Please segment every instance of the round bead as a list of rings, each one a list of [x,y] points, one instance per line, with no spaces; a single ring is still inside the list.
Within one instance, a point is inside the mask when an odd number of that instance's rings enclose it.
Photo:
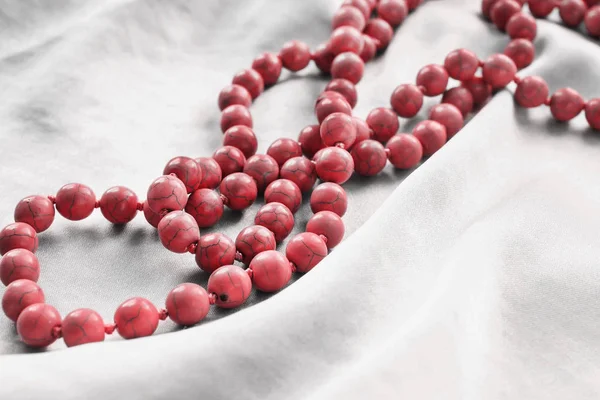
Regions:
[[[119,335],[126,339],[131,339],[148,336],[152,335],[157,329],[159,320],[159,314],[155,305],[145,298],[135,297],[124,301],[117,309],[114,315],[114,321]]]
[[[423,87],[423,93],[427,96],[436,96],[442,94],[446,89],[449,77],[447,72],[442,65],[430,64],[424,67],[418,72],[416,80],[417,86]]]
[[[423,154],[426,156],[430,156],[440,149],[446,143],[447,137],[445,127],[436,121],[426,120],[417,124],[413,130],[413,135],[421,142],[423,149]]]
[[[475,77],[468,81],[462,82],[461,86],[467,89],[472,94],[473,102],[475,107],[480,107],[484,105],[489,99],[491,97],[492,91],[491,85],[487,83],[480,77]]]
[[[364,62],[368,62],[375,57],[377,50],[376,44],[375,40],[371,37],[363,34],[363,46],[361,51],[359,55]]]
[[[571,88],[563,88],[556,91],[550,98],[550,109],[552,114],[556,120],[565,122],[574,118],[584,109],[585,105],[584,101],[580,94]]]
[[[356,8],[361,11],[361,12],[367,21],[368,20],[371,14],[371,10],[372,10],[367,0],[344,0],[344,1],[341,6],[351,6]]]
[[[532,43],[526,39],[515,39],[508,44],[504,51],[504,54],[513,60],[515,64],[518,69],[522,69],[528,66],[532,63],[535,56],[535,49]]]
[[[528,0],[528,7],[532,15],[538,18],[544,18],[548,16],[553,10],[557,6],[556,2],[545,0]]]
[[[202,172],[202,179],[199,185],[199,188],[203,188],[214,189],[218,186],[222,179],[222,173],[221,169],[219,165],[215,159],[211,157],[201,157],[195,159],[199,166]]]
[[[533,41],[536,36],[537,32],[537,25],[535,19],[529,15],[522,12],[520,12],[513,15],[509,20],[506,26],[507,32],[512,39],[521,38]]]
[[[208,294],[205,289],[198,285],[193,283],[184,283],[177,286],[169,292],[166,301],[166,309],[170,319],[178,325],[187,326],[195,325],[204,319],[210,310],[210,304]]]
[[[387,162],[385,150],[382,144],[374,140],[365,140],[353,147],[351,153],[354,164],[354,169],[359,175],[366,176],[374,176],[383,170]]]
[[[588,101],[585,106],[585,115],[590,127],[596,130],[600,130],[600,98],[596,98]]]
[[[159,214],[170,211],[179,210],[183,210],[187,202],[187,192],[184,183],[179,179],[172,175],[163,175],[153,181],[148,190],[147,197],[148,206],[154,213]]]
[[[346,79],[334,79],[328,83],[324,91],[332,91],[340,93],[347,101],[351,108],[354,108],[357,102],[357,92],[354,84]]]
[[[81,220],[89,216],[94,210],[96,201],[96,197],[92,189],[85,185],[76,183],[71,183],[60,188],[56,195],[56,210],[64,217],[70,220],[75,221]]]
[[[409,11],[411,11],[417,8],[423,1],[424,0],[406,0],[406,1]]]
[[[263,192],[268,185],[279,177],[279,166],[273,157],[265,154],[257,154],[247,159],[243,172],[253,178],[255,181],[259,192]]]
[[[310,202],[311,210],[315,213],[322,211],[330,211],[335,213],[341,217],[346,213],[348,205],[348,199],[345,190],[338,184],[331,182],[325,182],[318,185],[313,191],[310,198]]]
[[[163,216],[151,210],[147,201],[146,200],[143,204],[143,213],[145,218],[149,224],[155,228],[157,228],[159,223]]]
[[[234,265],[225,265],[214,271],[209,278],[207,286],[208,293],[216,295],[216,305],[222,308],[234,308],[239,306],[245,302],[251,293],[252,283],[250,278],[246,271],[239,267]]]
[[[246,126],[252,128],[253,124],[251,115],[249,110],[245,107],[241,105],[232,105],[225,108],[222,112],[220,125],[222,132],[226,132],[230,128],[237,125],[241,125]]]
[[[361,31],[363,30],[366,24],[366,19],[362,12],[358,9],[354,7],[350,6],[343,6],[338,9],[334,14],[332,20],[332,30],[344,26],[349,26]]]
[[[318,45],[312,57],[315,64],[324,74],[329,74],[331,70],[331,65],[335,56],[334,54],[329,51],[328,44],[325,43]]]
[[[209,273],[224,265],[233,264],[235,260],[236,250],[233,240],[221,233],[213,233],[201,236],[195,256],[196,264],[203,270]]]
[[[352,117],[356,128],[356,138],[352,146],[352,147],[365,140],[370,139],[371,135],[371,130],[367,123],[363,120],[357,117]]]
[[[350,105],[347,101],[342,95],[336,96],[326,95],[327,97],[320,98],[315,106],[315,113],[320,124],[330,115],[334,113],[341,113],[345,114],[349,116],[352,114],[352,109]],[[336,92],[330,92],[328,91],[323,93],[323,95],[331,93],[338,93]]]
[[[400,117],[407,118],[413,118],[419,111],[423,104],[423,94],[416,85],[409,84],[402,84],[396,87],[391,96],[390,102],[393,109]]]
[[[446,134],[448,139],[452,138],[464,125],[464,120],[462,114],[458,108],[450,104],[438,104],[431,108],[429,115],[429,119],[441,123],[446,129]]]
[[[37,257],[29,250],[19,248],[11,250],[4,255],[0,261],[0,279],[4,285],[8,286],[11,283],[17,280],[22,279],[29,280],[34,282],[38,281],[40,273],[40,266]]]
[[[264,292],[275,292],[280,290],[285,287],[291,278],[292,270],[289,260],[282,254],[276,251],[272,250],[258,254],[252,261],[249,266],[252,273],[252,281],[257,289]]]
[[[342,113],[334,113],[325,118],[320,127],[320,133],[322,141],[325,146],[332,146],[340,144],[347,148],[348,148],[354,143],[356,136],[356,126],[352,117]]]
[[[393,34],[393,30],[389,23],[384,20],[380,18],[373,18],[368,21],[364,31],[364,33],[373,38],[377,40],[376,46],[377,50],[383,50],[388,46],[391,41]]]
[[[377,6],[377,15],[384,20],[394,27],[400,25],[404,20],[407,16],[408,12],[408,8],[404,0],[380,0]]]
[[[252,64],[252,69],[259,73],[263,79],[264,85],[274,85],[278,80],[282,70],[282,62],[278,56],[272,53],[266,52],[257,57]]]
[[[330,52],[337,56],[337,55],[345,52],[349,52],[357,54],[360,54],[363,46],[363,40],[361,32],[355,28],[347,26],[343,26],[334,30],[331,35],[329,42],[329,48]]]
[[[584,19],[585,26],[590,36],[596,37],[600,37],[600,5],[589,8],[585,16],[585,21]]]
[[[320,134],[320,125],[310,125],[301,130],[298,139],[298,141],[300,144],[302,151],[304,155],[311,158],[318,151],[324,147]]]
[[[277,179],[266,187],[264,197],[266,203],[277,202],[284,204],[287,207],[295,214],[299,209],[302,201],[302,195],[298,186],[292,181],[285,179]]]
[[[16,325],[18,333],[23,343],[31,347],[39,348],[46,347],[54,343],[57,337],[53,333],[54,329],[61,326],[61,318],[59,312],[53,307],[47,304],[40,303],[31,305],[24,309],[22,313],[20,314]]]
[[[313,215],[308,222],[306,227],[306,231],[319,235],[322,235],[327,238],[326,244],[329,249],[331,249],[338,245],[342,240],[344,236],[345,230],[344,224],[341,218],[335,213],[328,211],[322,211]]]
[[[191,245],[198,242],[200,236],[200,232],[196,220],[189,214],[183,211],[173,211],[163,217],[158,226],[158,232],[160,240],[164,247],[173,252],[178,253],[183,253],[187,252]]]
[[[264,90],[264,82],[261,76],[258,72],[253,69],[247,69],[239,72],[235,75],[232,81],[232,84],[236,84],[241,86],[245,88],[250,94],[253,99],[257,98]]]
[[[290,159],[284,163],[280,170],[280,174],[281,178],[290,180],[296,184],[300,188],[301,192],[307,192],[311,190],[315,183],[317,178],[314,165],[310,160],[302,156],[298,156]]]
[[[270,230],[274,235],[277,242],[283,241],[291,232],[294,226],[294,217],[291,211],[286,206],[281,203],[275,202],[271,202],[261,207],[257,213],[254,222],[257,225],[263,226]]]
[[[267,155],[271,156],[277,163],[280,167],[288,160],[294,157],[302,156],[302,150],[300,144],[296,141],[292,139],[288,138],[280,138],[275,141],[271,144],[267,150]]]
[[[48,229],[54,220],[55,212],[54,204],[48,197],[36,195],[26,197],[19,202],[16,207],[14,213],[15,222],[20,222],[25,223],[31,226],[39,233]]]
[[[185,211],[195,219],[199,228],[207,228],[213,226],[218,223],[222,216],[224,211],[224,205],[220,195],[212,189],[198,189],[189,196],[185,209]]]
[[[464,117],[473,110],[473,96],[467,88],[460,86],[452,88],[446,91],[442,97],[441,103],[451,104],[458,108]]]
[[[276,246],[276,241],[274,235],[270,230],[263,226],[257,225],[253,225],[243,229],[238,235],[235,241],[236,248],[242,255],[242,260],[247,266],[258,253],[269,250],[274,250]]]
[[[219,92],[218,100],[218,104],[221,111],[228,107],[232,105],[239,105],[243,106],[247,108],[251,106],[252,102],[252,98],[249,92],[242,86],[233,84],[227,86]]]
[[[332,64],[331,70],[331,74],[334,79],[345,79],[355,84],[356,84],[362,79],[364,72],[364,62],[357,53],[345,52],[336,56]]]
[[[84,344],[104,341],[105,337],[105,328],[103,319],[96,311],[85,308],[72,311],[64,318],[61,325],[61,332],[66,345],[70,347]]]
[[[279,54],[283,67],[291,71],[296,72],[305,68],[309,63],[311,59],[310,49],[307,44],[296,40],[292,40],[284,44]]]
[[[224,146],[214,152],[213,158],[217,163],[219,165],[222,177],[225,177],[233,173],[242,171],[246,161],[246,159],[242,151],[235,147],[231,146]]]
[[[256,136],[253,130],[246,126],[241,125],[239,126],[234,126],[225,131],[223,139],[223,145],[235,147],[242,151],[242,152],[246,158],[250,157],[256,153],[258,145]]]
[[[576,27],[583,22],[587,8],[586,3],[582,0],[562,0],[558,5],[560,17],[567,26],[572,27]]]
[[[100,203],[100,209],[104,217],[110,222],[114,224],[124,224],[130,222],[137,215],[138,196],[131,190],[122,186],[117,186],[110,188],[101,196]]]
[[[332,182],[342,184],[346,182],[352,175],[354,168],[354,163],[351,155],[346,150],[336,147],[328,147],[320,151],[322,152],[316,160],[316,173],[321,180],[325,182]]]
[[[398,132],[399,124],[398,116],[390,108],[380,107],[372,110],[368,115],[366,119],[367,124],[373,132],[372,134],[372,138],[382,143],[387,142],[392,136]]]
[[[482,0],[481,7],[482,14],[487,18],[490,19],[490,11],[491,7],[499,0]]]
[[[17,319],[23,310],[30,305],[45,302],[45,297],[43,291],[35,282],[24,279],[20,279],[14,281],[7,286],[2,298],[2,308],[6,316],[13,321],[17,321]]]
[[[482,70],[482,78],[495,89],[504,87],[513,80],[517,70],[515,63],[507,56],[503,54],[494,54],[485,61]]]
[[[460,81],[465,81],[473,78],[479,66],[479,61],[476,54],[469,50],[461,48],[450,52],[445,59],[444,63],[444,67],[450,77]]]
[[[16,249],[25,249],[35,253],[38,247],[39,242],[34,228],[27,224],[20,222],[15,222],[4,227],[0,232],[0,255],[4,255],[11,250]]]
[[[388,158],[393,166],[400,169],[410,169],[416,167],[423,157],[423,147],[420,141],[415,136],[407,134],[398,134],[391,138],[386,145],[386,147],[389,151]]]
[[[252,177],[244,173],[234,173],[224,178],[219,187],[220,192],[227,200],[223,201],[230,209],[238,211],[245,209],[252,205],[257,198],[258,190],[256,183]]]
[[[541,106],[546,100],[548,98],[549,90],[547,83],[540,77],[536,76],[527,76],[520,81],[517,85],[514,96],[516,101],[521,107],[530,108]]]
[[[175,174],[184,184],[188,193],[195,191],[199,187],[202,180],[202,170],[196,161],[188,157],[180,156],[172,159],[168,162],[163,171],[163,175]]]
[[[505,30],[507,22],[514,14],[518,13],[521,9],[521,4],[514,0],[499,0],[493,4],[490,10],[490,17],[493,23],[501,30]]]
[[[328,252],[327,246],[323,239],[317,234],[309,232],[304,232],[293,237],[288,243],[286,249],[286,258],[296,266],[298,272],[305,273],[309,271],[317,265],[321,260],[327,256]]]

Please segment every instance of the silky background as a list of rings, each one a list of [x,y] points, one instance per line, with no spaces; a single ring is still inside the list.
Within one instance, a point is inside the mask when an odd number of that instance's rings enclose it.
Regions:
[[[0,399],[416,399],[421,400],[600,399],[600,135],[589,130],[582,115],[568,124],[553,123],[548,108],[527,111],[514,106],[511,87],[499,93],[441,150],[411,174],[387,168],[373,179],[354,178],[345,185],[349,196],[346,239],[319,266],[273,297],[253,294],[244,308],[234,313],[213,309],[203,324],[183,331],[166,321],[153,337],[126,341],[113,334],[106,342],[67,349],[59,341],[44,352],[33,353],[20,344],[12,323],[0,318]],[[328,37],[331,17],[340,2],[331,0],[146,0],[74,1],[1,0],[0,13],[0,225],[10,224],[15,203],[28,194],[53,194],[66,182],[90,184],[98,196],[111,185],[127,185],[143,199],[148,186],[172,156],[209,156],[222,142],[216,96],[233,75],[262,51],[277,51],[288,39],[304,40],[313,48]],[[50,230],[40,235],[41,285],[48,301],[64,315],[76,308],[91,307],[109,322],[117,306],[128,297],[143,296],[161,306],[169,290],[185,280],[205,285],[207,278],[190,255],[176,255],[165,250],[141,214],[123,229],[110,226],[98,212],[82,222],[70,222],[58,216]],[[384,55],[369,64],[358,87],[359,101],[354,114],[364,118],[371,108],[386,105],[395,85],[413,80],[421,65],[442,62],[448,51],[465,46],[483,58],[504,48],[509,39],[479,17],[479,0],[431,0],[407,17]],[[521,75],[538,74],[548,81],[551,91],[570,85],[588,98],[600,95],[600,43],[551,21],[539,21],[535,61]],[[314,123],[313,103],[327,82],[313,67],[296,75],[283,74],[281,83],[268,90],[251,106],[261,153],[278,137],[296,138],[302,127]],[[227,212],[217,229],[233,237],[252,221],[261,200],[242,215]],[[407,133],[439,99],[429,99],[416,120],[400,122]],[[296,233],[301,231],[311,214],[307,201],[297,215]]]

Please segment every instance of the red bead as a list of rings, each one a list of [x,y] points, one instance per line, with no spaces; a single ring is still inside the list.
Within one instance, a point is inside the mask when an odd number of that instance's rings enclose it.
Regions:
[[[25,249],[35,253],[38,247],[39,242],[34,228],[27,224],[20,222],[15,222],[4,227],[0,232],[0,255],[4,255],[11,250],[20,248],[21,249]]]
[[[364,73],[364,62],[357,53],[345,52],[336,56],[332,64],[331,71],[332,76],[335,80],[339,78],[348,80],[356,85],[362,78]]]
[[[354,168],[354,163],[351,155],[346,150],[336,147],[328,147],[323,149],[315,164],[317,176],[324,182],[332,182],[342,184],[346,182],[352,175]]]
[[[435,121],[426,120],[417,124],[413,130],[413,135],[421,142],[423,149],[423,154],[426,156],[430,156],[440,149],[445,143],[447,139],[446,129],[443,125]]]
[[[265,227],[273,233],[276,241],[279,242],[283,241],[290,233],[294,226],[294,217],[291,211],[286,206],[281,203],[275,202],[266,204],[260,208],[255,217],[254,223]]]
[[[2,298],[2,308],[6,316],[13,321],[17,321],[17,319],[23,310],[30,305],[45,302],[45,297],[43,291],[35,282],[24,279],[20,279],[14,281],[7,286]]]
[[[158,232],[160,240],[164,247],[173,252],[178,253],[184,253],[188,251],[190,246],[198,242],[200,236],[200,232],[196,220],[189,214],[183,211],[173,211],[163,217],[158,226]]]
[[[392,136],[398,132],[399,124],[398,116],[390,108],[380,107],[372,110],[368,115],[365,121],[373,132],[372,138],[382,143],[387,142]]]
[[[351,52],[359,55],[363,46],[363,42],[362,33],[355,28],[347,26],[336,28],[332,33],[329,42],[329,50],[336,56],[339,54],[346,52]]]
[[[391,41],[393,34],[393,30],[389,23],[384,20],[380,18],[373,18],[368,21],[364,31],[364,33],[373,38],[377,40],[376,46],[377,50],[381,50],[387,47]]]
[[[571,88],[563,88],[556,91],[550,98],[550,109],[552,114],[556,120],[565,122],[570,120],[577,116],[585,107],[584,101],[580,94]]]
[[[56,210],[64,217],[70,220],[75,221],[81,220],[89,216],[93,211],[95,207],[96,199],[95,195],[91,188],[83,184],[71,183],[60,188],[56,195]]]
[[[481,9],[482,13],[486,18],[490,19],[490,11],[491,7],[499,0],[482,0]],[[548,0],[543,0],[546,1]]]
[[[356,138],[350,149],[354,146],[361,142],[365,140],[370,139],[371,135],[371,129],[365,121],[356,117],[352,117],[356,128]]]
[[[352,114],[352,109],[350,105],[347,101],[340,93],[327,91],[322,94],[326,96],[324,96],[318,100],[315,106],[315,112],[318,120],[320,124],[330,115],[334,113],[341,113],[345,114],[349,116]],[[335,93],[340,96],[332,96],[331,93]]]
[[[196,253],[195,258],[197,265],[203,270],[209,273],[224,265],[233,264],[235,259],[236,251],[235,245],[232,239],[225,235],[220,233],[213,233],[201,236]]]
[[[61,325],[61,332],[66,345],[70,347],[84,344],[104,341],[105,337],[105,328],[103,319],[96,311],[85,308],[72,311],[64,318]]]
[[[411,11],[417,8],[423,1],[424,0],[406,0],[407,5],[409,10]]]
[[[338,245],[342,240],[344,236],[345,230],[344,224],[341,218],[335,213],[328,211],[322,211],[313,215],[308,222],[306,227],[306,231],[319,235],[322,235],[327,238],[326,244],[327,248],[331,249]]]
[[[388,157],[391,164],[400,169],[410,169],[416,167],[423,157],[423,147],[420,141],[415,136],[407,134],[398,134],[391,138],[386,145],[386,149],[389,149]]]
[[[163,215],[156,213],[150,209],[149,205],[147,201],[146,200],[143,204],[143,213],[145,218],[150,225],[156,228],[157,228],[159,223],[163,216]]]
[[[214,189],[218,186],[222,179],[222,173],[221,169],[219,165],[215,159],[211,157],[201,157],[195,159],[199,166],[202,172],[202,179],[199,185],[199,188],[205,188]]]
[[[287,179],[293,182],[300,188],[301,192],[307,192],[311,190],[315,183],[317,178],[314,165],[310,160],[302,156],[298,156],[290,159],[284,163],[280,170],[280,178]]]
[[[364,62],[368,62],[375,57],[377,50],[376,41],[371,37],[363,34],[363,46],[361,51],[359,55]]]
[[[371,14],[371,10],[372,10],[368,2],[364,0],[344,0],[344,1],[341,6],[351,6],[357,8],[363,15],[366,20],[368,20]]]
[[[279,166],[273,157],[265,154],[256,154],[248,159],[244,167],[243,172],[253,178],[255,181],[259,192],[263,192],[268,185],[279,177]]]
[[[419,111],[423,104],[423,94],[416,85],[409,84],[402,84],[396,87],[391,96],[390,102],[393,109],[400,117],[407,118],[413,118]]]
[[[485,61],[482,70],[482,76],[484,80],[492,86],[492,88],[502,88],[512,81],[517,71],[517,68],[514,62],[507,56],[503,54],[494,54]]]
[[[196,161],[188,157],[180,156],[172,159],[168,162],[163,171],[163,175],[175,174],[184,184],[188,193],[192,192],[198,188],[202,179],[202,170]]]
[[[145,298],[135,297],[124,301],[117,309],[114,315],[114,321],[119,335],[126,339],[131,339],[148,336],[152,335],[157,329],[159,320],[159,314],[155,305]]]
[[[335,213],[341,217],[346,213],[348,205],[348,199],[345,190],[338,184],[331,182],[325,182],[318,185],[313,191],[310,198],[310,202],[311,210],[315,213],[322,211],[330,211]]]
[[[281,167],[285,162],[291,158],[301,156],[302,154],[302,150],[300,144],[294,140],[289,138],[280,138],[275,141],[271,144],[267,150],[267,155],[271,156],[277,163]]]
[[[354,84],[346,79],[334,79],[329,82],[325,89],[327,91],[332,91],[337,92],[344,96],[352,109],[357,104],[357,92]]]
[[[595,6],[589,9],[586,14],[584,22],[585,22],[585,26],[589,34],[590,35],[596,37],[600,37],[600,4],[599,6]]]
[[[208,294],[205,289],[198,285],[193,283],[184,283],[177,286],[169,292],[166,301],[166,309],[170,319],[178,325],[187,326],[195,325],[204,319],[207,315],[210,309],[210,304]]]
[[[252,69],[259,73],[263,79],[264,85],[274,85],[278,80],[282,70],[282,62],[280,58],[276,55],[272,53],[265,52],[260,55],[253,61],[252,65]]]
[[[14,213],[15,222],[22,222],[32,226],[38,234],[48,229],[54,220],[55,212],[54,204],[48,197],[36,195],[26,197],[19,202],[16,207]]]
[[[348,115],[337,112],[329,115],[322,123],[320,127],[320,133],[322,141],[325,146],[332,146],[340,144],[347,148],[349,148],[354,142],[356,138],[356,126],[352,117]]]
[[[253,124],[252,120],[252,116],[247,108],[241,105],[231,105],[223,110],[221,116],[221,120],[220,125],[222,132],[226,132],[230,128],[237,125],[241,125],[246,126],[252,128]]]
[[[23,310],[17,321],[17,331],[23,343],[31,347],[39,348],[46,347],[54,343],[57,337],[52,332],[61,325],[61,317],[57,310],[53,307],[47,304],[40,303],[31,305]]]
[[[250,94],[246,88],[242,86],[233,84],[225,87],[220,93],[218,99],[218,104],[221,111],[228,107],[232,105],[241,105],[247,108],[251,106],[252,102],[252,98]]]
[[[252,272],[252,281],[257,289],[264,292],[275,292],[280,290],[285,287],[291,278],[292,270],[289,260],[282,254],[273,250],[271,251],[266,251],[257,255],[248,266]]]
[[[520,3],[514,0],[499,0],[493,4],[490,10],[490,16],[492,21],[500,30],[504,30],[508,21],[512,16],[520,11],[522,7]]]
[[[458,108],[450,104],[438,104],[431,108],[429,115],[429,119],[438,122],[443,125],[446,129],[447,138],[450,139],[464,126],[464,120],[462,114]]]
[[[245,88],[250,94],[253,99],[257,98],[264,90],[264,82],[261,75],[253,69],[247,69],[239,72],[235,75],[232,81],[232,84],[236,84],[241,86]]]
[[[224,205],[220,195],[212,189],[198,189],[189,196],[185,209],[185,211],[195,219],[199,228],[207,228],[213,226],[218,223],[222,216],[224,211]]]
[[[366,176],[374,176],[383,170],[387,162],[385,150],[382,144],[374,140],[365,140],[353,147],[351,153],[354,164],[354,169],[359,175]]]
[[[285,43],[279,54],[282,61],[282,65],[287,69],[295,72],[304,69],[309,63],[311,59],[310,49],[307,44],[293,39],[292,41]]]
[[[516,101],[521,107],[530,108],[541,106],[546,100],[548,98],[549,90],[547,83],[540,77],[536,76],[527,76],[520,81],[517,85],[514,96]]]
[[[255,225],[244,228],[238,235],[235,242],[236,249],[242,254],[242,260],[247,266],[253,258],[260,252],[270,250],[274,250],[276,246],[276,241],[273,233],[268,229],[259,225]]]
[[[264,197],[266,203],[277,202],[284,204],[287,207],[295,214],[299,209],[302,201],[302,195],[298,186],[292,181],[285,179],[277,179],[267,186]]]
[[[13,249],[5,254],[0,261],[0,279],[4,285],[8,286],[11,283],[20,279],[24,279],[36,282],[38,281],[40,273],[40,266],[37,258],[30,250],[20,249]]]
[[[216,305],[222,308],[234,308],[243,304],[250,295],[252,287],[252,283],[250,278],[246,271],[239,267],[234,265],[226,265],[219,268],[210,275],[207,286],[208,293],[216,295]]]
[[[520,69],[524,68],[528,66],[532,63],[535,56],[535,49],[532,43],[526,39],[515,39],[508,44],[503,53],[513,60],[517,68]]]
[[[562,0],[558,5],[560,17],[567,26],[572,27],[576,27],[583,22],[587,8],[586,3],[582,0]]]
[[[509,20],[506,26],[506,30],[509,35],[512,39],[521,38],[526,39],[532,41],[536,37],[537,31],[537,25],[535,19],[529,15],[522,12],[520,12],[513,15]]]
[[[225,177],[233,173],[242,171],[246,161],[246,159],[242,151],[235,147],[231,146],[225,146],[215,151],[212,158],[216,161],[220,168],[222,177]]]
[[[475,107],[479,107],[484,105],[489,99],[491,97],[492,91],[491,85],[487,83],[480,77],[475,77],[468,81],[462,82],[461,86],[469,90],[472,96]]]
[[[122,186],[116,186],[109,189],[101,196],[100,203],[100,209],[104,217],[110,222],[114,224],[124,224],[130,222],[137,215],[138,196],[131,190]]]
[[[559,3],[551,1],[545,0],[528,0],[528,7],[532,15],[538,18],[544,18],[548,16]]]
[[[423,93],[427,96],[436,96],[442,94],[446,89],[448,82],[448,74],[442,65],[430,64],[424,67],[418,72],[416,80],[417,86],[423,87]]]
[[[451,104],[458,108],[462,112],[463,117],[473,110],[473,96],[469,90],[464,87],[460,86],[447,90],[442,97],[441,103]]]
[[[320,125],[309,125],[302,130],[299,135],[298,140],[300,144],[302,151],[304,155],[311,158],[315,153],[324,147],[320,134]]]
[[[328,44],[324,43],[318,46],[313,54],[312,58],[318,68],[325,74],[329,74],[331,69],[331,65],[335,56],[334,54],[329,51]]]
[[[305,273],[309,271],[317,265],[322,259],[326,257],[328,253],[327,246],[324,241],[319,235],[309,232],[304,232],[293,237],[288,243],[286,249],[286,258],[296,266],[298,272]]]
[[[407,16],[408,12],[408,8],[404,0],[380,0],[377,8],[377,12],[378,16],[387,22],[394,27],[400,25],[404,20]]]
[[[585,2],[587,5],[587,6],[591,8],[592,7],[596,5],[600,4],[600,0],[585,0]]]
[[[332,21],[332,30],[344,26],[349,26],[362,31],[366,25],[366,21],[365,17],[362,12],[358,9],[354,7],[350,6],[343,6],[336,11],[333,16]]]
[[[450,77],[460,81],[465,81],[473,78],[479,66],[479,61],[476,54],[469,50],[461,48],[450,52],[445,59],[444,63],[444,67]]]
[[[224,178],[219,187],[219,190],[222,196],[225,196],[226,200],[223,202],[231,209],[237,211],[245,209],[252,205],[257,198],[258,190],[256,183],[252,177],[244,173],[234,173]]]
[[[242,151],[242,152],[246,158],[250,157],[256,153],[258,145],[256,136],[253,130],[246,126],[241,125],[239,126],[234,126],[225,131],[223,139],[223,146],[232,146],[237,148]]]
[[[596,98],[588,101],[585,106],[585,115],[587,120],[589,124],[592,129],[600,130],[600,98]]]
[[[147,200],[149,208],[156,214],[176,210],[183,210],[187,202],[187,192],[185,186],[181,180],[174,176],[170,175],[163,175],[153,181],[148,190],[147,195]]]

